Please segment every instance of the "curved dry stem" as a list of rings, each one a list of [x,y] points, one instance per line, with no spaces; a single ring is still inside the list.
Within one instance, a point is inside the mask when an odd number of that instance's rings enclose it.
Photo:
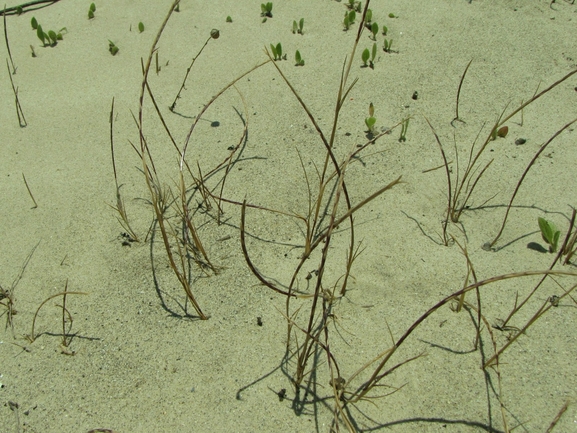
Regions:
[[[500,237],[504,230],[511,207],[520,187],[529,171],[534,164],[537,159],[540,155],[548,146],[548,145],[564,131],[577,121],[577,118],[576,118],[564,126],[556,132],[544,143],[536,153],[527,166],[517,184],[513,194],[507,207],[503,221],[500,229],[497,235],[489,245],[491,248],[495,244]]]

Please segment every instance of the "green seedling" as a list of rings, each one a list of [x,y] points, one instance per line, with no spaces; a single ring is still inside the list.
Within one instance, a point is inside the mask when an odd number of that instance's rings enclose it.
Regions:
[[[401,131],[399,139],[399,142],[405,142],[406,140],[406,134],[408,129],[410,118],[406,118],[408,119],[403,120],[401,127]]]
[[[556,252],[560,235],[560,232],[553,223],[543,218],[539,217],[538,222],[543,240],[549,245],[549,251],[552,253]]]
[[[373,40],[376,41],[376,35],[378,34],[379,28],[378,24],[375,22],[374,24],[373,22],[370,29],[373,36]]]
[[[354,11],[360,12],[361,10],[361,2],[359,1],[353,0],[349,0],[348,4],[346,5],[349,10]]]
[[[356,14],[354,10],[347,13],[345,13],[344,21],[343,22],[345,30],[349,30],[350,26],[354,23],[356,18]]]
[[[367,48],[362,52],[362,56],[363,66],[366,67],[368,66],[367,63],[370,57],[370,52],[368,48]]]
[[[109,49],[110,53],[114,56],[118,53],[119,49],[110,39],[109,42]]]
[[[57,34],[52,30],[51,29],[48,33],[48,36],[50,41],[50,45],[53,46],[57,44],[57,39],[58,41]]]
[[[388,27],[384,25],[383,24],[382,33],[385,37],[386,36],[388,32]]]
[[[232,23],[232,19],[231,16],[227,16],[226,21],[228,23]]]
[[[297,50],[295,54],[295,66],[304,66],[305,62],[304,59],[302,59],[300,52]]]
[[[296,21],[293,21],[293,28],[292,30],[293,34],[298,34],[296,33],[303,35],[304,18],[301,18],[298,24],[297,23]]]
[[[41,25],[38,24],[36,29],[38,38],[40,39],[43,44],[43,46],[46,46],[46,40],[48,39],[48,35],[47,34],[43,32]]]
[[[374,42],[372,49],[370,52],[368,48],[363,51],[362,56],[363,66],[365,67],[369,66],[372,69],[374,69],[374,61],[376,57],[377,50],[377,46]]]
[[[261,16],[267,18],[267,17],[271,18],[273,17],[272,12],[273,5],[272,2],[268,2],[265,4],[261,4]]]
[[[272,44],[270,44],[270,45],[273,55],[274,60],[280,60],[285,59],[286,61],[286,53],[283,58],[282,50],[282,46],[280,42],[275,46]]]
[[[369,30],[371,29],[372,15],[372,10],[370,9],[368,9],[366,14],[365,17],[365,25]]]
[[[393,39],[385,39],[384,42],[383,50],[388,53],[392,52],[391,51],[391,47],[393,42]]]
[[[37,30],[38,24],[38,23],[35,17],[32,17],[31,21],[31,25],[33,30]]]
[[[88,19],[93,19],[95,15],[94,16],[96,9],[95,3],[91,3],[90,7],[89,8],[88,15]]]
[[[138,27],[139,32],[141,33],[143,32],[145,28],[143,23],[141,22],[139,22]]]
[[[388,14],[389,18],[398,18],[398,16],[394,15],[396,14],[390,13]]]
[[[368,131],[368,134],[373,135],[375,131],[375,127],[376,119],[374,116],[374,108],[373,103],[370,103],[369,108],[369,117],[365,118],[365,123],[367,127]]]

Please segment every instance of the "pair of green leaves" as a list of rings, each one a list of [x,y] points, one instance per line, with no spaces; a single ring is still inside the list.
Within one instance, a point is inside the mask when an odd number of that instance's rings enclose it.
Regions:
[[[94,18],[94,14],[96,10],[96,8],[95,3],[91,3],[90,7],[89,8],[88,15],[88,19],[92,19]]]
[[[558,243],[560,235],[560,232],[553,223],[543,218],[539,217],[538,220],[539,227],[542,235],[543,240],[549,245],[549,251],[553,253],[557,251]]]
[[[303,35],[304,19],[302,17],[297,25],[297,21],[293,21],[293,26],[292,33],[294,34],[298,34],[296,33]]]
[[[268,2],[265,4],[266,3],[261,4],[261,16],[266,18],[267,17],[268,17],[272,18],[272,10],[273,6],[272,2]]]
[[[374,61],[376,57],[377,49],[377,45],[378,44],[374,43],[371,51],[367,48],[363,51],[362,55],[362,59],[364,67],[370,66],[369,67],[373,69],[374,69]],[[366,63],[369,62],[369,64]]]
[[[270,44],[270,45],[274,60],[280,60],[285,59],[286,61],[286,54],[283,56],[281,43],[279,42],[276,46],[272,44]]]
[[[344,21],[343,22],[345,31],[348,30],[349,30],[350,26],[351,25],[355,22],[356,16],[356,14],[354,10],[349,11],[351,12],[345,13]]]

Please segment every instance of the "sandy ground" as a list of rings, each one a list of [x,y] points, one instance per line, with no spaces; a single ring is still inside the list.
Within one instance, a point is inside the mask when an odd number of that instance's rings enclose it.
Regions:
[[[4,307],[0,337],[0,431],[5,432],[154,432],[326,432],[331,428],[333,407],[325,354],[319,352],[318,367],[308,375],[309,392],[295,399],[293,358],[284,363],[287,327],[283,296],[259,284],[244,262],[239,240],[240,207],[225,203],[222,225],[202,211],[193,217],[210,258],[222,271],[209,278],[193,267],[193,291],[209,320],[199,321],[168,265],[159,232],[148,233],[154,218],[138,155],[129,144],[140,140],[132,115],[138,113],[142,63],[170,6],[170,1],[99,0],[94,20],[87,20],[89,2],[63,1],[7,18],[10,47],[17,72],[12,76],[28,126],[19,127],[8,72],[3,72],[0,87],[0,286],[14,296],[13,328]],[[345,103],[336,134],[335,153],[341,158],[366,141],[364,120],[372,101],[379,131],[412,115],[405,142],[399,142],[399,128],[380,139],[349,164],[346,181],[354,204],[399,177],[404,181],[355,214],[355,238],[364,250],[355,262],[347,295],[335,303],[330,347],[345,379],[386,349],[435,303],[463,287],[468,267],[459,247],[440,244],[441,223],[446,209],[447,183],[442,159],[426,115],[443,143],[455,175],[457,149],[462,170],[476,135],[482,143],[498,116],[577,68],[577,5],[566,1],[532,0],[373,0],[373,21],[388,27],[394,53],[382,52],[382,34],[374,69],[361,67],[361,51],[374,43],[365,30],[353,60],[351,79],[359,78]],[[392,395],[350,406],[357,430],[403,432],[546,431],[566,402],[571,402],[555,428],[556,433],[577,431],[577,304],[567,296],[534,324],[500,358],[501,383],[494,370],[479,368],[494,352],[489,334],[483,325],[482,350],[473,350],[475,313],[454,313],[447,304],[422,323],[390,360],[391,366],[420,353],[427,354],[386,377],[376,395],[402,388]],[[277,63],[296,88],[326,135],[330,133],[343,60],[351,53],[356,30],[343,31],[344,1],[274,1],[273,17],[262,23],[259,1],[215,1],[183,0],[158,43],[159,73],[150,72],[151,87],[179,147],[200,109],[225,85],[266,58],[262,47],[281,42],[288,59]],[[496,235],[515,185],[538,148],[577,115],[577,74],[508,121],[509,135],[491,142],[481,160],[493,162],[478,185],[459,224],[450,224],[449,231],[468,251],[479,280],[507,273],[548,269],[553,259],[538,231],[538,216],[556,222],[564,238],[576,199],[575,166],[577,151],[574,125],[563,131],[537,160],[518,193],[505,230],[493,253],[480,247]],[[238,146],[246,120],[249,132],[222,194],[227,198],[298,214],[307,212],[308,196],[304,170],[313,182],[326,154],[317,132],[273,66],[269,63],[238,82],[205,113],[191,139],[187,161],[207,173],[228,156],[230,146]],[[302,253],[303,227],[294,219],[251,209],[247,213],[247,247],[256,266],[268,278],[286,285]],[[144,129],[163,185],[177,190],[178,159],[148,99],[144,111]],[[493,326],[536,286],[538,276],[482,287],[483,316]],[[116,166],[131,225],[143,241],[127,244],[112,206],[116,201],[109,140],[109,114],[113,97]],[[575,285],[575,278],[548,279],[510,324],[520,328],[552,296]],[[344,272],[348,228],[344,223],[335,234],[323,286],[330,289]],[[89,295],[68,295],[66,306],[73,319],[68,355],[62,353],[62,296],[48,301],[37,314],[34,343],[28,341],[35,312],[43,301],[66,286]],[[67,29],[56,47],[43,47],[29,23],[33,15],[45,29]],[[175,111],[168,111],[190,63],[215,27],[221,38],[210,41],[196,62]],[[473,58],[461,90],[460,121],[451,127],[460,76]],[[307,290],[306,274],[318,268],[318,255],[311,258],[299,276],[299,289]],[[310,301],[301,298],[298,324],[305,325]],[[304,35],[292,34],[292,21],[305,17]],[[492,330],[500,346],[515,332]],[[353,388],[369,378],[372,366],[347,385]],[[300,50],[306,66],[293,67],[294,50]],[[109,39],[120,48],[116,57],[108,53]],[[574,263],[554,269],[576,272]],[[23,174],[38,205],[34,209]],[[206,181],[215,186],[221,174]],[[465,299],[476,305],[474,294]]]

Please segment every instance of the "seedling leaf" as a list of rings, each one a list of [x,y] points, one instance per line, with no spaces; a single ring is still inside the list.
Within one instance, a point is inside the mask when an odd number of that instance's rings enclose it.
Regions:
[[[368,48],[366,48],[362,53],[362,59],[364,66],[367,66],[367,61],[369,60],[370,56],[370,52]]]
[[[37,27],[37,34],[38,38],[42,41],[43,45],[46,45],[45,39],[46,41],[46,36],[42,29],[41,25],[38,24]]]
[[[142,33],[143,32],[145,28],[143,23],[141,22],[139,22],[138,27],[140,33]]]
[[[31,25],[33,30],[37,30],[38,24],[38,23],[35,17],[32,17],[31,21]]]
[[[57,37],[56,33],[52,30],[51,30],[48,32],[48,36],[50,40],[52,45],[55,45],[57,42]]]
[[[556,252],[560,235],[560,232],[553,223],[543,218],[539,217],[538,222],[542,236],[543,240],[549,245],[549,252]]]

